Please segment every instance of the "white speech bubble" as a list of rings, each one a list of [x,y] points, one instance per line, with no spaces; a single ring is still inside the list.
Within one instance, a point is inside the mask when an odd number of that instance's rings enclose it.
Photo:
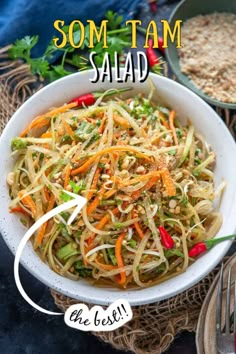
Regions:
[[[108,308],[104,310],[101,306],[93,306],[90,310],[86,304],[75,304],[70,306],[66,311],[64,316],[64,320],[67,326],[83,331],[111,331],[116,329],[122,326],[133,318],[133,313],[130,305],[127,300],[119,299],[112,303]]]

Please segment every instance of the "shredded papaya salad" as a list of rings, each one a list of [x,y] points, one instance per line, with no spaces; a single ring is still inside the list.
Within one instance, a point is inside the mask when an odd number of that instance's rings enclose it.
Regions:
[[[215,190],[213,172],[216,156],[201,135],[197,133],[191,123],[183,127],[176,117],[176,112],[141,94],[124,100],[112,90],[113,96],[105,100],[103,96],[95,100],[96,95],[85,95],[83,100],[79,98],[52,110],[34,119],[19,136],[12,140],[11,146],[15,164],[7,179],[10,191],[10,213],[18,213],[23,224],[28,228],[38,219],[50,210],[72,198],[66,191],[81,195],[87,198],[87,204],[70,226],[66,222],[73,212],[73,208],[59,214],[40,227],[33,237],[33,247],[40,257],[56,272],[63,276],[76,280],[82,278],[91,279],[97,286],[136,287],[145,287],[160,283],[185,271],[195,258],[189,256],[189,250],[199,242],[213,238],[221,226],[222,220],[220,213],[215,209],[215,198],[219,199],[226,183],[222,182]]]

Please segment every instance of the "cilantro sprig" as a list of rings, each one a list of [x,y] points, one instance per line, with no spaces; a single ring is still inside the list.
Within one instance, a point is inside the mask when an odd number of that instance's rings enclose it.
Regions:
[[[108,46],[107,50],[103,48],[103,43],[95,40],[94,48],[88,48],[89,40],[89,25],[85,26],[85,35],[84,42],[80,49],[76,49],[70,46],[69,41],[64,48],[56,48],[52,39],[41,57],[35,58],[32,55],[32,49],[37,45],[39,38],[37,35],[33,36],[25,36],[24,38],[16,40],[9,50],[9,56],[13,59],[23,59],[30,67],[32,74],[39,75],[42,79],[46,79],[50,82],[70,74],[78,70],[90,69],[90,64],[88,58],[84,57],[84,53],[96,52],[95,62],[98,67],[102,65],[105,53],[108,52],[111,56],[112,66],[114,63],[114,57],[113,55],[115,51],[119,54],[123,54],[126,48],[130,46],[130,28],[122,27],[123,17],[109,10],[104,17],[108,20],[107,42]],[[75,25],[73,34],[74,42],[78,43],[80,39],[80,27]],[[61,62],[57,65],[52,64],[55,53],[62,52],[62,57]],[[69,26],[64,26],[63,29],[67,36],[68,37]]]

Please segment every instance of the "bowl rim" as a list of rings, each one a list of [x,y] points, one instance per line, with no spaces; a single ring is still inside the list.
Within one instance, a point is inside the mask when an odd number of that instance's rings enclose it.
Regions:
[[[171,69],[176,76],[179,82],[190,90],[192,91],[210,104],[214,106],[226,109],[235,110],[236,108],[236,103],[228,103],[217,100],[210,96],[206,94],[194,84],[189,77],[189,76],[176,69],[176,65],[174,63],[172,59],[172,55],[170,53],[170,46],[174,46],[174,43],[170,43],[166,49],[165,50],[166,57]],[[190,0],[181,0],[176,6],[171,13],[169,18],[168,21],[170,24],[173,22],[173,18],[175,17],[177,13],[184,4]],[[188,17],[188,19],[190,18],[192,17]],[[179,59],[178,62],[179,64]]]
[[[214,250],[218,249],[217,257],[211,257],[213,249],[198,259],[199,265],[201,258],[209,258],[209,265],[200,271],[192,280],[189,269],[172,279],[180,279],[182,284],[181,287],[166,290],[167,294],[160,295],[154,291],[159,286],[157,285],[142,289],[129,290],[116,292],[115,288],[110,289],[114,292],[107,292],[107,297],[100,293],[97,296],[97,287],[88,294],[78,293],[69,290],[62,286],[65,278],[53,272],[58,279],[62,280],[59,287],[56,282],[52,284],[49,277],[39,270],[31,268],[29,263],[23,258],[21,258],[21,263],[30,273],[47,286],[65,295],[80,301],[89,302],[93,304],[107,305],[120,298],[126,298],[132,306],[142,305],[170,298],[188,289],[197,283],[202,279],[219,263],[230,247],[232,243],[229,239],[220,245],[215,246]],[[219,123],[223,131],[222,133],[227,134],[227,138],[232,146],[236,154],[236,146],[234,141],[226,126],[215,111],[203,100],[197,95],[186,87],[171,79],[164,77],[158,75],[158,79],[162,83],[168,82],[184,91],[189,95],[192,96],[212,114],[215,116],[215,121]],[[42,94],[42,92],[47,91],[49,86],[52,87],[57,85],[59,81],[64,83],[72,77],[79,76],[85,73],[75,73],[58,80],[44,87],[38,91],[31,97],[15,112],[5,128],[0,139],[0,151],[2,139],[8,132],[19,114],[23,110]],[[0,231],[4,241],[15,256],[15,250],[12,244],[6,240],[5,235],[9,230],[5,230],[1,222],[0,223]],[[137,299],[131,295],[138,292],[142,292],[143,296]],[[231,210],[231,214],[236,213],[236,203]],[[87,78],[93,71],[93,69],[86,71]],[[157,76],[156,74],[150,72],[150,78]],[[236,223],[232,231],[235,232],[236,228]],[[236,200],[236,189],[234,195]],[[108,289],[102,288],[104,292]],[[50,267],[46,264],[46,265],[50,271]],[[123,292],[126,296],[121,296]],[[136,87],[134,83],[132,87]],[[79,289],[79,281],[78,283],[78,291]]]

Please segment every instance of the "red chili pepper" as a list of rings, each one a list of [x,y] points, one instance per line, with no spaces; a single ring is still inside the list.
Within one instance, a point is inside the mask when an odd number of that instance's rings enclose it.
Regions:
[[[157,1],[155,0],[150,0],[149,2],[150,8],[153,13],[156,13],[157,11]]]
[[[158,57],[155,52],[153,48],[153,40],[151,39],[149,39],[148,42],[149,47],[146,50],[147,57],[150,65],[151,67],[151,68],[157,64],[158,62]]]
[[[172,249],[175,245],[173,238],[171,236],[163,226],[159,226],[158,228],[160,233],[161,241],[162,245],[167,249]]]
[[[207,247],[205,243],[204,242],[200,242],[196,244],[189,250],[189,257],[195,257],[206,251],[207,251]]]
[[[93,105],[95,103],[96,99],[95,95],[92,93],[87,93],[89,94],[85,94],[78,97],[74,99],[69,102],[70,103],[76,102],[79,107],[83,105],[83,104],[87,106]]]
[[[149,39],[148,42],[149,47],[146,49],[146,53],[148,61],[150,66],[154,72],[159,74],[160,72],[160,66],[158,65],[159,59],[155,52],[153,48],[153,40],[151,39]]]
[[[163,47],[163,38],[162,37],[158,37],[158,48],[164,55],[165,53],[165,49]]]
[[[236,237],[236,233],[231,235],[219,238],[214,239],[206,240],[199,242],[192,247],[189,251],[189,257],[193,257],[193,258],[199,255],[208,250],[209,250],[217,244],[226,240],[228,240]]]
[[[102,96],[105,97],[115,94],[120,94],[118,93],[124,92],[130,90],[130,88],[124,88],[122,89],[118,89],[110,90],[107,92],[98,92],[88,93],[77,97],[71,100],[69,103],[76,102],[78,107],[80,107],[84,105],[89,106],[93,105],[96,101],[96,99]]]

